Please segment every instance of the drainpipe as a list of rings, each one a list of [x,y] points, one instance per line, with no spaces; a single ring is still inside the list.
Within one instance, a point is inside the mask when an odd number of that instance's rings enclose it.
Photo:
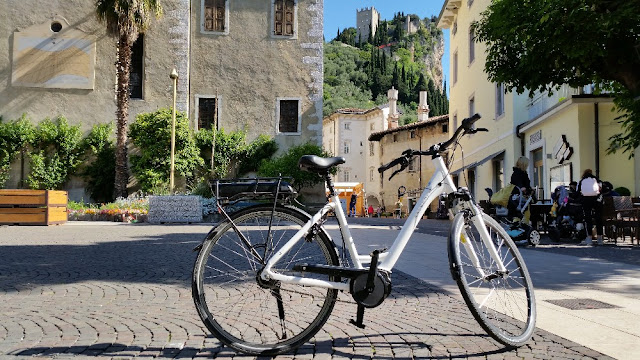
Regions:
[[[524,124],[518,124],[516,128],[516,134],[517,136],[520,140],[520,148],[521,152],[520,156],[524,156],[525,154],[525,135],[520,133],[520,127]]]
[[[601,178],[599,173],[600,169],[599,138],[599,104],[596,102],[594,105],[594,124],[595,130],[594,128],[595,144],[595,166],[596,178]]]

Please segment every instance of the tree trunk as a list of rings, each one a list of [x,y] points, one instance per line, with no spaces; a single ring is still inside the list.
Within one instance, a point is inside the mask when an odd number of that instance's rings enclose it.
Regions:
[[[116,120],[117,128],[115,180],[114,192],[116,197],[127,197],[127,186],[129,178],[128,171],[127,140],[129,100],[129,88],[132,40],[130,36],[125,35],[121,35],[118,41],[117,47],[118,53],[116,66],[117,74],[116,103],[117,101]]]

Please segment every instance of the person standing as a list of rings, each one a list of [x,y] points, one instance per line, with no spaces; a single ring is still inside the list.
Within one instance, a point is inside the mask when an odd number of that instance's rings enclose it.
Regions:
[[[351,197],[350,201],[349,212],[349,216],[351,217],[355,217],[356,215],[356,214],[357,194],[354,192]]]
[[[596,240],[593,236],[592,229],[595,218],[595,222],[597,237],[597,245],[603,245],[602,203],[602,198],[600,181],[593,174],[591,169],[586,169],[583,173],[582,177],[578,185],[578,191],[581,195],[587,233],[587,238],[580,244],[587,245],[595,245],[593,240]]]
[[[401,202],[401,198],[398,198],[397,202],[395,204],[396,208],[395,213],[397,219],[403,218],[402,217],[402,211],[403,203]]]

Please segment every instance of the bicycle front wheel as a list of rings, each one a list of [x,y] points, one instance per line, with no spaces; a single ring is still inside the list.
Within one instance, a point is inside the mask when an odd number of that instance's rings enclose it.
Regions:
[[[283,246],[309,219],[308,215],[296,209],[278,206],[274,212],[272,206],[259,206],[246,209],[230,216],[236,228],[228,221],[223,222],[210,232],[201,249],[194,266],[192,288],[193,296],[197,311],[207,328],[223,343],[238,351],[254,355],[275,355],[295,349],[315,335],[328,319],[336,300],[337,290],[262,280],[260,274],[267,260]],[[316,235],[299,241],[272,269],[280,273],[339,282],[334,276],[297,272],[292,269],[295,264],[304,263],[337,266],[339,262],[333,243],[323,230]]]
[[[465,301],[475,318],[486,332],[500,343],[509,346],[520,346],[530,339],[535,328],[536,306],[532,282],[524,261],[515,244],[499,223],[484,213],[483,218],[489,236],[506,271],[500,271],[498,264],[481,238],[479,233],[469,218],[460,212],[454,219],[450,233],[448,247],[451,273],[459,288]]]

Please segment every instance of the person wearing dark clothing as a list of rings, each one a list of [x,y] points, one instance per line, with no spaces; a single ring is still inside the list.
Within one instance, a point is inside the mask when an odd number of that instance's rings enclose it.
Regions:
[[[510,183],[514,185],[524,192],[529,193],[531,189],[530,180],[527,171],[529,160],[525,157],[520,157],[517,161],[512,174]]]
[[[591,169],[586,169],[583,173],[582,177],[578,185],[577,191],[582,195],[582,202],[585,219],[585,223],[588,237],[581,243],[584,245],[592,245],[596,239],[592,235],[592,228],[595,222],[597,237],[597,244],[602,246],[603,242],[602,206],[602,196],[600,188],[600,182],[593,174]]]
[[[580,202],[580,198],[581,196],[577,189],[577,182],[575,181],[571,181],[569,185],[569,202],[574,203],[578,203]]]
[[[524,194],[522,195],[531,194],[531,190],[530,181],[527,171],[529,159],[523,156],[517,159],[516,165],[513,170],[510,183],[515,186],[512,192],[512,195],[517,194],[517,195]],[[509,201],[507,208],[509,212],[509,217],[521,217],[522,215],[517,212],[517,205],[513,201]]]
[[[609,182],[608,181],[604,181],[603,183],[602,181],[602,194],[605,198],[606,197],[620,196],[620,194],[613,189],[613,185]]]
[[[356,208],[357,198],[357,194],[353,193],[350,200],[349,212],[349,216],[351,217],[355,217],[356,215]]]

